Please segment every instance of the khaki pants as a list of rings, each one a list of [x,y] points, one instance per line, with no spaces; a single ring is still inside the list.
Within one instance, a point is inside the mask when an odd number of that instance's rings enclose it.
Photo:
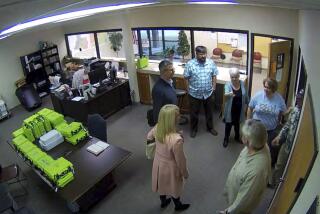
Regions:
[[[289,153],[286,152],[284,146],[282,145],[279,151],[277,161],[275,165],[275,167],[272,176],[272,180],[271,184],[274,185],[278,185],[282,176],[289,156]]]

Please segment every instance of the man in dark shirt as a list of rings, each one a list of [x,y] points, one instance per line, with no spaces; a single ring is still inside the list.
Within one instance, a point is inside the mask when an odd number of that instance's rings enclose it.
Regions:
[[[173,82],[172,78],[174,74],[174,68],[172,63],[168,60],[164,60],[159,63],[160,77],[158,81],[157,81],[152,90],[153,108],[153,114],[154,122],[157,123],[158,119],[159,112],[162,106],[166,105],[167,104],[173,104],[177,105],[177,98],[175,90],[172,84]]]

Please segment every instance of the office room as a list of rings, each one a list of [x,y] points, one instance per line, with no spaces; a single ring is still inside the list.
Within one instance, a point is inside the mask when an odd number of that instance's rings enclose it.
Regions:
[[[60,61],[68,54],[66,39],[71,35],[121,29],[123,40],[121,51],[109,57],[125,58],[131,103],[105,116],[107,128],[107,142],[130,152],[130,156],[114,170],[113,176],[117,186],[89,209],[88,213],[174,213],[173,203],[161,210],[159,197],[157,193],[152,192],[151,186],[152,160],[146,160],[145,147],[146,136],[150,128],[147,122],[147,112],[153,106],[142,102],[137,74],[144,69],[137,69],[135,61],[139,54],[134,42],[132,30],[142,29],[178,30],[204,30],[210,32],[240,31],[248,34],[245,60],[245,64],[235,66],[246,71],[248,92],[254,84],[255,71],[253,65],[253,35],[289,38],[293,40],[291,67],[285,99],[287,107],[294,105],[296,98],[296,82],[303,58],[306,76],[304,103],[302,113],[310,100],[312,121],[308,121],[313,128],[315,145],[317,145],[319,121],[319,102],[316,96],[320,91],[316,81],[320,79],[318,68],[317,53],[319,49],[319,39],[320,34],[317,21],[320,17],[320,5],[313,2],[304,3],[297,1],[291,5],[275,1],[261,1],[259,5],[250,5],[243,3],[232,5],[208,5],[190,4],[180,1],[175,2],[165,1],[157,4],[102,13],[73,20],[42,25],[13,34],[0,40],[0,94],[11,113],[11,117],[1,121],[0,163],[2,167],[17,163],[27,180],[20,182],[29,193],[21,197],[14,197],[22,191],[19,185],[12,185],[8,187],[19,207],[27,207],[35,213],[67,213],[77,211],[77,207],[65,201],[63,197],[40,178],[30,166],[5,141],[12,139],[12,132],[20,128],[24,119],[44,108],[54,109],[50,95],[42,98],[42,106],[28,113],[21,105],[15,93],[16,89],[15,82],[25,76],[19,58],[39,50],[39,41],[46,41],[57,45]],[[227,203],[223,195],[224,187],[229,173],[244,145],[234,142],[232,131],[229,145],[225,149],[222,145],[225,125],[219,115],[221,110],[217,107],[213,117],[218,136],[214,136],[205,131],[204,115],[200,114],[198,132],[195,138],[190,138],[190,124],[177,126],[183,131],[185,152],[189,173],[181,198],[182,202],[192,204],[184,213],[214,213],[227,208]],[[281,185],[276,189],[266,189],[263,196],[254,213],[280,213],[275,210],[293,213],[306,213],[317,199],[320,191],[317,176],[319,172],[319,158],[315,147],[314,153],[304,175],[298,193],[293,193],[299,179],[293,184]],[[25,18],[32,18],[48,12],[54,12],[52,7],[43,7],[36,0],[34,7],[41,9],[41,14],[26,10],[25,14],[2,25],[1,30],[20,22]],[[4,4],[1,8],[6,19],[11,16],[8,11],[19,11],[30,3],[22,2],[12,6]],[[292,200],[282,208],[280,202],[285,195],[284,190],[292,192]],[[149,85],[150,92],[158,77],[150,74]],[[212,57],[212,47],[208,43],[208,58]],[[66,114],[65,119],[70,123],[75,120]],[[176,57],[173,62],[180,65],[181,58]],[[300,139],[299,130],[295,140],[297,146]],[[287,177],[290,173],[290,160],[287,169]],[[60,9],[67,4],[56,4]],[[150,55],[149,64],[155,63]],[[191,47],[189,59],[194,55]],[[183,116],[190,117],[186,111]],[[292,157],[295,154],[293,146]],[[77,170],[74,175],[77,180]],[[231,56],[229,51],[226,57]],[[207,45],[195,43],[194,45]],[[79,3],[79,8],[84,6]]]

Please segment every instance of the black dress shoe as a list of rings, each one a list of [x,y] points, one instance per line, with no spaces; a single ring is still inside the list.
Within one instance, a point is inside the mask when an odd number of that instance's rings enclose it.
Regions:
[[[237,142],[240,143],[242,143],[242,142],[239,136],[237,136],[233,139]]]
[[[269,184],[268,182],[267,187],[271,189],[275,189],[276,187],[277,186],[273,184]]]
[[[161,202],[161,208],[165,208],[170,204],[171,200],[171,198],[166,199],[162,204]]]
[[[175,211],[183,211],[189,208],[190,206],[190,204],[180,204],[180,205],[175,207]]]
[[[190,137],[193,138],[196,136],[197,131],[193,130],[192,130],[190,134]]]
[[[218,133],[215,129],[211,129],[207,131],[213,135],[213,136],[217,136],[218,134]]]
[[[223,147],[226,148],[228,145],[228,139],[224,139],[223,143]]]

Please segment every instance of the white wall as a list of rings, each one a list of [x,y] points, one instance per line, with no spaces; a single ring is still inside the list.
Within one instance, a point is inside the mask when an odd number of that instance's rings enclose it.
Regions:
[[[3,97],[9,108],[11,108],[19,104],[19,102],[15,94],[16,87],[14,82],[24,76],[22,68],[19,57],[39,50],[39,41],[48,41],[58,45],[60,57],[62,57],[66,54],[66,50],[65,46],[63,33],[61,29],[57,27],[53,29],[41,29],[35,30],[31,32],[24,32],[17,35],[0,40],[0,93]]]
[[[311,85],[311,89],[314,107],[315,115],[315,119],[317,128],[317,132],[318,146],[320,142],[320,132],[319,134],[320,126],[320,99],[316,96],[319,96],[320,92],[320,87],[319,83],[320,77],[320,63],[319,59],[320,43],[320,30],[319,25],[320,15],[320,11],[300,11],[299,16],[299,41],[301,48],[301,52],[303,56],[308,77],[308,80]],[[292,210],[292,213],[306,213],[316,196],[320,194],[320,185],[319,181],[320,169],[320,155],[318,154],[317,158],[314,165],[309,177],[301,194]]]

